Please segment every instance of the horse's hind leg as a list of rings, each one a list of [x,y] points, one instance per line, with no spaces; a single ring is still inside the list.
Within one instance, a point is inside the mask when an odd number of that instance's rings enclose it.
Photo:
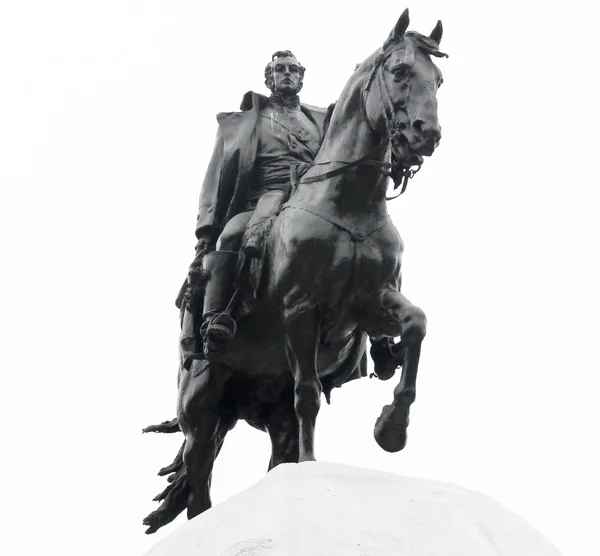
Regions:
[[[219,418],[219,422],[213,425],[214,429],[210,431],[206,425],[192,429],[186,436],[185,447],[183,457],[188,475],[188,479],[191,489],[187,506],[187,517],[191,519],[210,508],[212,504],[210,494],[210,489],[214,462],[220,452],[225,436],[236,422],[232,419]]]
[[[210,488],[213,466],[227,433],[236,423],[235,416],[223,410],[222,406],[224,385],[227,375],[226,370],[219,365],[212,364],[202,373],[194,376],[206,362],[195,361],[191,368],[183,391],[180,397],[179,423],[185,435],[185,445],[183,453],[183,459],[190,488],[187,506],[188,520],[211,508]]]
[[[402,372],[400,382],[394,391],[394,399],[391,405],[385,405],[375,425],[374,435],[379,445],[386,451],[393,452],[401,450],[406,444],[406,432],[409,422],[409,415],[410,407],[416,396],[416,382],[422,341],[426,331],[426,318],[424,312],[419,308],[415,306],[400,292],[393,290],[387,290],[381,297],[382,302],[372,329],[368,333],[373,337],[401,337],[403,352]]]
[[[294,407],[298,422],[299,432],[299,462],[315,460],[314,449],[314,440],[316,420],[320,407],[320,398],[322,387],[317,372],[317,346],[319,334],[319,318],[318,309],[311,307],[307,308],[297,305],[285,315],[286,331],[286,351],[294,379]]]

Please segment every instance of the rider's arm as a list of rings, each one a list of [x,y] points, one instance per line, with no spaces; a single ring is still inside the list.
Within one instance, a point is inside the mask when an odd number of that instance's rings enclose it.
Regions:
[[[222,228],[220,220],[223,218],[223,207],[221,207],[220,190],[223,171],[224,147],[224,142],[221,132],[218,131],[212,156],[207,169],[200,193],[199,206],[196,227],[196,237],[200,239],[208,236],[216,239],[217,231]]]

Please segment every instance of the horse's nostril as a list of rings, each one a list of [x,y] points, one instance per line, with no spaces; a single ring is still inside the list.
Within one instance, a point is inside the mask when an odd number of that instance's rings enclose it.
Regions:
[[[422,134],[424,126],[425,122],[422,120],[418,119],[413,122],[412,126],[415,131]]]

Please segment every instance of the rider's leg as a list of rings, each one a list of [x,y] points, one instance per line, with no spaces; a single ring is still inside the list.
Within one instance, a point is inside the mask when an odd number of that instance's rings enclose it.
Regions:
[[[205,355],[217,354],[222,351],[226,343],[232,339],[235,333],[235,323],[226,311],[232,296],[239,250],[243,234],[252,212],[245,212],[234,217],[228,222],[217,243],[217,251],[207,254],[203,259],[203,267],[208,277],[204,294],[204,303],[202,315],[203,324],[202,329]]]
[[[202,264],[208,278],[205,290],[201,332],[203,339],[205,355],[220,353],[223,349],[224,345],[232,339],[235,333],[235,323],[226,310],[233,293],[234,276],[238,255],[237,251],[226,251],[220,250],[207,254],[203,259]]]
[[[244,254],[249,257],[259,257],[262,251],[263,243],[266,236],[269,230],[269,225],[273,216],[277,213],[281,206],[289,196],[289,192],[278,190],[268,191],[259,198],[254,213],[247,224],[242,245],[243,245]]]
[[[254,211],[246,211],[235,216],[229,220],[219,237],[216,246],[217,250],[239,251],[244,233],[249,221],[250,221]]]

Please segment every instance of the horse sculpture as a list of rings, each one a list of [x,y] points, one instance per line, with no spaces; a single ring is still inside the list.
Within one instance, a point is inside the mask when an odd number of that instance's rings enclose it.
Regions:
[[[425,335],[426,315],[400,292],[402,241],[386,210],[386,189],[389,175],[403,190],[409,177],[435,149],[442,134],[438,123],[436,93],[442,79],[430,56],[446,56],[438,50],[443,30],[439,21],[429,37],[407,30],[409,19],[406,9],[383,46],[357,67],[335,106],[320,151],[273,222],[253,309],[239,319],[237,336],[219,361],[194,360],[188,371],[182,362],[179,375],[178,419],[146,430],[184,433],[185,441],[173,463],[158,474],[170,475],[168,488],[154,499],[163,503],[143,521],[151,534],[186,509],[189,519],[211,507],[209,488],[213,465],[227,433],[240,418],[269,433],[273,447],[269,470],[280,463],[313,461],[315,425],[323,389],[328,399],[331,389],[363,374],[359,371],[366,358],[366,335],[375,340],[400,337],[402,373],[391,404],[385,406],[375,425],[375,438],[383,449],[393,452],[405,447],[410,404],[414,401],[421,342]]]

